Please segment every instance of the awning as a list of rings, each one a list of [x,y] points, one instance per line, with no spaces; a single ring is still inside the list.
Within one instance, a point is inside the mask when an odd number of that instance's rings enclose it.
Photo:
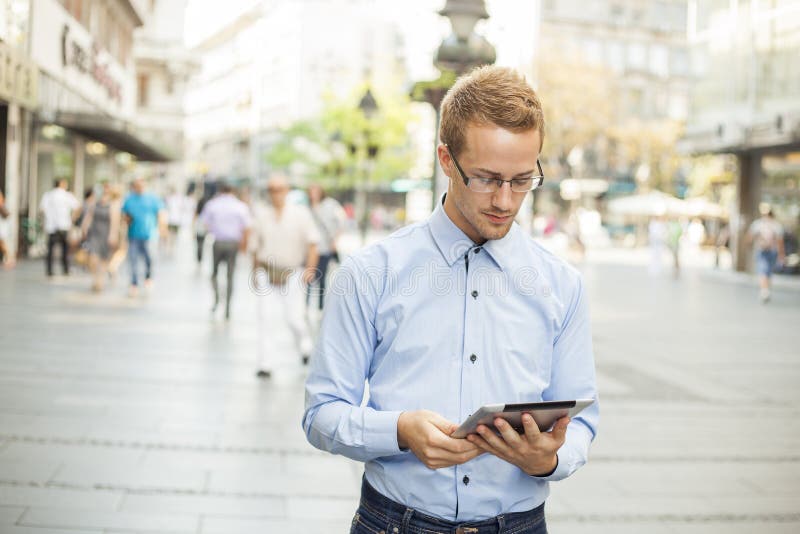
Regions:
[[[140,161],[161,162],[173,161],[171,157],[162,151],[144,141],[137,136],[134,129],[124,121],[108,117],[88,114],[57,112],[52,122],[76,132],[93,140],[99,141],[121,151],[130,153]]]

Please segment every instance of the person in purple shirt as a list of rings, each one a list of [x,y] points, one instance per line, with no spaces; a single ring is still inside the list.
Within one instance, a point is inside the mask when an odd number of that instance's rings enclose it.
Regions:
[[[248,231],[251,225],[251,216],[247,205],[234,196],[232,187],[224,183],[220,188],[220,193],[205,205],[200,215],[201,220],[210,235],[214,237],[213,250],[213,268],[211,278],[212,287],[214,292],[214,304],[212,308],[212,313],[216,311],[219,304],[219,290],[217,280],[217,276],[220,264],[225,261],[227,275],[225,316],[226,320],[230,318],[230,308],[236,259],[239,250],[245,251],[247,246],[247,239]]]

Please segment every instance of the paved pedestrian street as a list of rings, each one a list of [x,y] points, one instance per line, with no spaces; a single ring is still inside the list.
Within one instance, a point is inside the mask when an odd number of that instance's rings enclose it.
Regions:
[[[40,262],[23,263],[0,276],[0,527],[2,534],[149,533],[246,534],[296,532],[347,532],[357,504],[362,465],[323,453],[308,445],[300,426],[303,404],[303,370],[263,382],[255,377],[255,295],[247,288],[247,262],[240,261],[232,321],[211,316],[207,266],[198,274],[187,249],[158,263],[152,293],[132,299],[125,295],[125,271],[104,295],[91,294],[86,273],[46,282]],[[554,484],[546,509],[551,533],[800,533],[800,290],[778,289],[769,305],[758,305],[754,284],[704,271],[687,270],[679,280],[650,277],[644,267],[590,262],[582,267],[590,293],[602,414],[599,434],[587,465],[570,479]]]

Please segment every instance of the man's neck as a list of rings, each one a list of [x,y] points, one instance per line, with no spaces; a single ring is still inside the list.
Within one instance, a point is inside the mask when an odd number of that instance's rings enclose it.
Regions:
[[[453,223],[477,245],[483,245],[487,240],[481,237],[463,216],[453,200],[451,195],[446,194],[443,205],[444,212]]]

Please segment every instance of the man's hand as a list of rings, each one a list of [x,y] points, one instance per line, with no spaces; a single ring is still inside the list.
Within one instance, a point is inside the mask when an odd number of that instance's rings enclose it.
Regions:
[[[522,414],[524,434],[520,434],[506,421],[500,418],[494,419],[495,427],[500,431],[500,437],[483,424],[477,427],[478,435],[470,434],[467,439],[483,451],[494,455],[522,469],[526,474],[534,476],[546,475],[555,469],[558,461],[556,453],[564,443],[567,429],[570,420],[567,416],[559,419],[550,432],[541,432],[530,414]]]
[[[315,274],[316,269],[314,268],[308,267],[303,270],[302,276],[302,280],[305,285],[310,285],[315,278]]]
[[[462,439],[454,439],[449,436],[456,430],[457,425],[447,420],[437,413],[426,410],[403,412],[397,422],[398,443],[400,447],[410,449],[424,465],[430,469],[437,469],[462,464],[478,456],[484,452],[474,444]]]

